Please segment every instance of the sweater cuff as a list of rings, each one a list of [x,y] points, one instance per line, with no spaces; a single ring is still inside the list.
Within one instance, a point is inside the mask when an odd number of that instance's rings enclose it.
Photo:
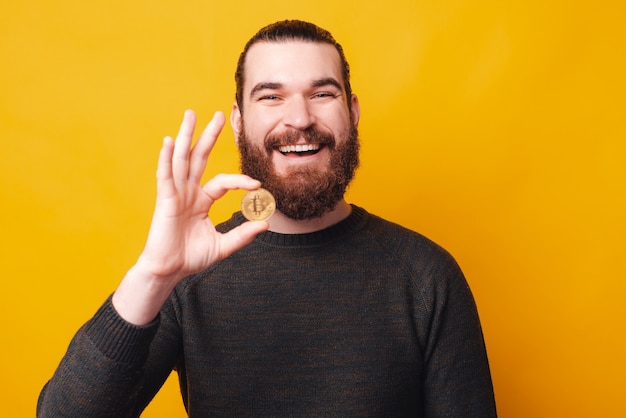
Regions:
[[[148,324],[143,326],[139,326],[129,323],[119,316],[112,303],[111,295],[99,309],[91,320],[85,324],[85,334],[103,355],[114,361],[129,364],[143,364],[148,354],[150,345],[158,329],[160,317]]]

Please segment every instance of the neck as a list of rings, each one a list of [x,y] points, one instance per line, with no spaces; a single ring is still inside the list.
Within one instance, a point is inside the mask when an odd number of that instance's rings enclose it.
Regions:
[[[349,216],[352,210],[351,206],[344,200],[342,199],[333,210],[318,218],[303,220],[294,220],[287,217],[277,210],[269,220],[269,230],[273,232],[285,234],[301,234],[315,232],[329,227],[340,222]]]

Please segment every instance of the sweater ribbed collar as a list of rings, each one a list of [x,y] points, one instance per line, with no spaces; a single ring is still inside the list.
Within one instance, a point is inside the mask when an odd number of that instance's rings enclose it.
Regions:
[[[355,205],[351,205],[352,209],[351,214],[345,219],[334,225],[322,230],[309,233],[299,234],[285,234],[268,231],[260,234],[255,238],[254,242],[275,246],[286,247],[319,246],[335,240],[361,228],[366,222],[369,215],[367,211]],[[236,212],[229,221],[225,222],[228,230],[242,224],[246,220],[241,212]]]

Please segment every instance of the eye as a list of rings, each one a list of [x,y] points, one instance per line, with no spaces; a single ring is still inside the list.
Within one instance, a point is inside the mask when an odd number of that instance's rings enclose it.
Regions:
[[[313,95],[314,98],[329,98],[336,97],[336,95],[330,92],[318,92]]]
[[[259,101],[275,101],[279,99],[280,98],[276,95],[263,95],[258,98]]]

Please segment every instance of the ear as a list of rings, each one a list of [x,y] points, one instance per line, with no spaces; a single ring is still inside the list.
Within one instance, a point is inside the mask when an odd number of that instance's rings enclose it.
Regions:
[[[353,124],[357,127],[359,122],[360,116],[360,106],[358,98],[355,94],[352,94],[351,99],[351,113]]]
[[[234,102],[232,106],[230,117],[230,123],[234,133],[235,137],[235,143],[238,144],[238,140],[240,132],[241,126],[241,121],[242,119],[241,112],[237,103],[238,102]]]

